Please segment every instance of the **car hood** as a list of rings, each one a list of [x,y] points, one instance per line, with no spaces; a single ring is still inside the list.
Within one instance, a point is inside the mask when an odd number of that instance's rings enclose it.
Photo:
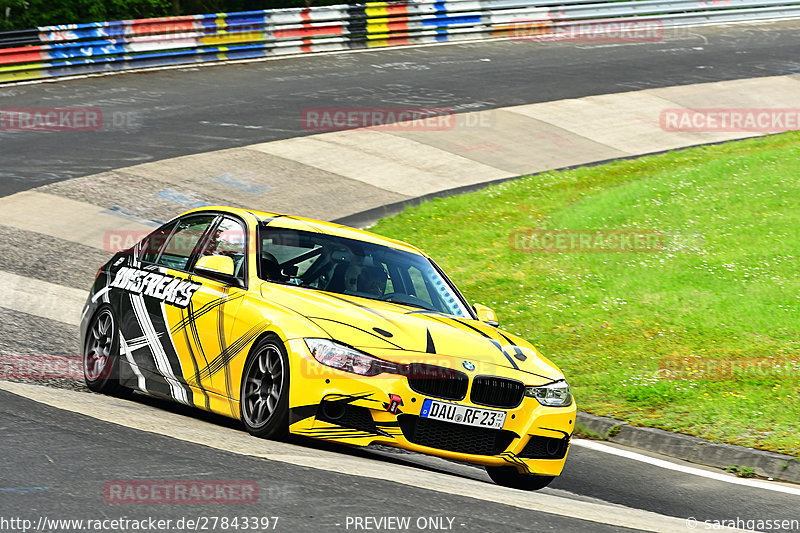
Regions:
[[[563,375],[555,365],[540,354],[531,344],[517,336],[472,319],[463,319],[398,304],[292,286],[264,283],[261,289],[262,295],[270,301],[282,305],[303,316],[327,333],[333,339],[356,348],[388,353],[392,351],[417,352],[417,356],[431,355],[432,360],[439,356],[453,357],[486,364],[521,370],[550,381],[563,379]]]

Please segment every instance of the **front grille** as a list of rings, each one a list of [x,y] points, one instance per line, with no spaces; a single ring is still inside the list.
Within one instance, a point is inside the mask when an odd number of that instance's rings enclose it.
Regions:
[[[496,455],[506,450],[511,442],[517,435],[511,431],[481,428],[462,425],[410,415],[400,415],[399,422],[403,434],[408,441],[422,446],[459,453],[479,455]]]
[[[514,380],[495,377],[479,376],[474,378],[471,392],[470,399],[474,404],[503,408],[515,408],[522,402],[525,390],[524,383]]]
[[[450,400],[464,400],[467,391],[469,379],[467,375],[459,371],[443,367],[415,363],[406,366],[405,370],[410,388],[420,394]]]
[[[369,409],[333,401],[323,401],[316,418],[321,421],[327,422],[348,428],[364,431],[371,433],[378,433],[377,428]]]
[[[563,459],[566,453],[569,441],[568,437],[559,439],[541,436],[531,436],[524,449],[517,455],[522,458],[537,459]]]

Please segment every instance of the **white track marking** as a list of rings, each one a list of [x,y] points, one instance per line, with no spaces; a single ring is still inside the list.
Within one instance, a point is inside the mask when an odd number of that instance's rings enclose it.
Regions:
[[[29,231],[99,249],[111,252],[119,249],[116,245],[131,237],[135,240],[153,231],[154,227],[115,214],[103,207],[70,199],[62,196],[32,190],[17,193],[0,198],[0,224],[22,230]],[[44,212],[48,216],[39,216]]]
[[[379,131],[360,128],[341,132],[333,132],[305,137],[299,137],[248,146],[249,149],[288,159],[338,175],[402,195],[418,196],[450,188],[513,177],[514,174],[423,143]],[[455,123],[455,118],[449,115],[448,119]]]
[[[581,439],[572,439],[573,445],[653,465],[657,467],[703,477],[723,482],[800,496],[800,488],[796,488],[762,481],[735,477],[698,468],[677,464],[669,461],[614,447],[597,441]]]
[[[140,403],[99,395],[27,384],[0,381],[0,389],[58,408],[120,425],[230,452],[350,475],[391,481],[405,485],[545,513],[644,531],[671,533],[686,530],[686,520],[623,506],[580,501],[540,492],[534,493],[502,487],[486,482],[429,471],[410,466],[357,457],[280,442],[254,438],[242,431],[166,411]],[[720,531],[741,531],[722,527]]]
[[[79,325],[84,304],[88,296],[88,291],[81,290],[22,276],[4,271],[0,271],[0,307],[56,321],[75,326]]]

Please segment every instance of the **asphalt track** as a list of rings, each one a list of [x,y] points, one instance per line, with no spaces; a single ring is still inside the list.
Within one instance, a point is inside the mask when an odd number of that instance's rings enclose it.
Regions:
[[[60,82],[0,88],[0,109],[20,107],[94,107],[104,112],[103,132],[0,132],[0,196],[53,182],[145,162],[309,134],[300,124],[303,109],[325,107],[444,107],[460,112],[659,87],[796,73],[800,72],[800,21],[761,24],[666,29],[663,41],[636,43],[600,43],[499,41],[293,58],[275,61],[125,74]]]
[[[77,392],[65,393],[21,390],[44,404],[0,391],[0,423],[4,436],[0,448],[5,457],[15,457],[0,467],[3,481],[0,516],[18,516],[84,519],[115,516],[172,518],[209,513],[232,516],[242,512],[282,516],[284,531],[345,531],[347,516],[453,517],[453,531],[606,531],[629,530],[621,525],[635,509],[657,513],[644,517],[652,521],[634,529],[654,531],[688,531],[684,520],[797,520],[798,487],[790,494],[721,482],[631,461],[573,444],[565,473],[546,489],[532,494],[494,486],[481,469],[415,454],[357,449],[299,439],[287,444],[254,439],[244,434],[234,421],[154,399],[136,397],[133,402]],[[251,505],[110,505],[104,499],[103,484],[118,480],[177,480],[253,480],[259,485],[259,502]],[[574,513],[586,517],[564,516],[564,507],[575,507]],[[664,525],[665,516],[679,518]],[[423,480],[409,487],[409,479]],[[109,417],[122,425],[106,422]]]
[[[390,480],[365,479],[237,455],[93,420],[3,393],[0,411],[0,424],[4,437],[0,443],[0,450],[4,457],[15,457],[15,462],[0,466],[4,487],[0,488],[0,517],[21,517],[36,523],[43,516],[52,519],[96,519],[125,517],[139,520],[149,517],[178,521],[181,517],[222,516],[232,518],[239,516],[278,517],[276,531],[312,532],[347,531],[347,516],[390,516],[413,517],[412,524],[422,517],[452,518],[452,529],[456,531],[525,531],[557,528],[564,531],[595,532],[627,531],[622,528],[542,513],[510,508],[473,499],[407,487],[401,490]],[[108,480],[155,479],[258,481],[260,502],[253,504],[169,504],[108,505],[104,498],[103,487]],[[38,444],[30,447],[32,439]]]
[[[466,111],[646,88],[800,72],[800,23],[696,28],[662,42],[624,45],[577,45],[573,43],[500,42],[300,58],[272,62],[153,72],[0,89],[0,107],[100,107],[107,116],[127,117],[128,122],[108,131],[64,134],[0,132],[0,195],[137,163],[307,134],[299,125],[302,108],[346,106],[434,106]],[[412,456],[322,447],[379,471],[389,463],[400,463],[445,477],[456,494],[398,485],[390,480],[359,477],[233,453],[104,422],[37,403],[0,391],[0,450],[7,459],[0,468],[0,517],[18,516],[24,511],[33,517],[76,518],[155,515],[162,519],[190,514],[236,515],[238,509],[190,506],[109,506],[102,498],[102,484],[109,479],[257,479],[262,492],[258,510],[283,517],[283,531],[335,531],[347,516],[450,516],[465,531],[619,531],[618,527],[458,495],[458,487],[468,480],[487,481],[480,469]],[[571,500],[645,510],[668,516],[700,519],[799,519],[798,496],[717,481],[573,446],[564,475],[541,493]],[[74,353],[74,330],[40,318],[0,309],[6,349],[16,353]],[[55,257],[47,266],[55,277],[66,267],[91,272],[100,262],[76,249],[68,265],[59,265]],[[188,419],[206,420],[206,416],[149,400],[139,400],[159,414],[177,412]],[[41,331],[37,347],[12,343],[30,329]],[[240,437],[240,430],[226,420],[210,419],[231,439]],[[300,449],[311,450],[320,445],[300,442]]]

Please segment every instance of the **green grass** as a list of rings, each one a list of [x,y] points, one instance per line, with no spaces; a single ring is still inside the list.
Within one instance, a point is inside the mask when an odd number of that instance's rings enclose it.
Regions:
[[[713,146],[707,146],[599,166],[525,177],[473,193],[432,201],[379,222],[371,231],[413,243],[429,253],[447,271],[469,299],[495,308],[503,327],[531,341],[565,371],[582,410],[648,426],[686,433],[719,441],[800,455],[800,138],[797,132]],[[512,249],[508,236],[518,228],[621,229],[653,229],[662,232],[665,249],[656,253],[531,253]],[[770,362],[776,363],[756,371],[719,372],[731,360],[739,370],[749,361]],[[684,367],[689,367],[673,375],[658,369]]]
[[[746,478],[750,478],[755,477],[755,472],[754,468],[745,466],[734,465],[730,465],[723,470],[730,473],[735,473],[739,477]]]
[[[580,437],[585,438],[597,440],[605,440],[605,436],[601,435],[594,431],[590,429],[581,423],[580,419],[575,421],[574,434]],[[788,463],[787,465],[784,469],[788,468]]]

